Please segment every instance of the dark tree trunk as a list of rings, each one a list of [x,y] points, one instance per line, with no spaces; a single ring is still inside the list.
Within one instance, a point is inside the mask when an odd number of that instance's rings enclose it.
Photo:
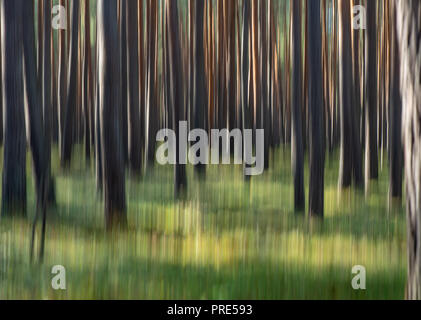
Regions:
[[[87,160],[89,160],[91,155],[91,128],[92,119],[91,121],[92,114],[91,110],[92,106],[92,83],[91,54],[90,31],[90,21],[89,4],[89,0],[85,0],[84,4],[84,8],[85,34],[84,55],[83,60],[83,80],[82,84],[83,88],[82,101],[83,105],[84,121],[85,129],[84,127],[85,139],[85,155]]]
[[[66,47],[66,30],[61,28],[58,32],[58,42],[59,40],[58,49],[58,98],[58,130],[59,134],[58,138],[59,146],[59,151],[61,155],[63,138],[64,134],[64,120],[67,94],[66,89],[66,73],[66,58],[67,54]],[[65,6],[65,0],[60,0],[60,5]]]
[[[244,0],[243,9],[243,20],[242,37],[241,60],[241,95],[242,117],[242,121],[243,132],[247,129],[252,129],[250,114],[251,113],[249,99],[249,89],[250,77],[249,73],[250,67],[250,60],[249,49],[251,10],[250,0]],[[245,180],[249,181],[251,176],[246,174],[246,168],[248,166],[244,160],[244,167],[243,171]],[[249,154],[250,150],[243,150],[243,154]],[[247,144],[244,144],[244,148],[246,148]]]
[[[128,161],[128,93],[128,88],[127,83],[128,79],[127,74],[128,69],[127,58],[128,51],[127,51],[129,42],[127,40],[127,0],[120,0],[120,16],[119,20],[120,26],[121,56],[121,85],[122,91],[121,119],[122,141],[123,155],[126,164]],[[139,5],[138,1],[135,5]],[[135,31],[131,31],[134,33]]]
[[[352,173],[354,173],[354,181],[357,186],[361,186],[361,146],[356,121],[354,106],[352,104],[353,81],[352,76],[351,21],[350,5],[349,0],[339,0],[339,27],[341,43],[339,45],[339,81],[340,85],[339,96],[339,102],[340,108],[339,112],[340,122],[340,158],[339,181],[339,188],[351,187],[352,177]]]
[[[27,22],[23,24],[24,69],[25,89],[27,104],[28,123],[27,124],[29,136],[29,142],[32,153],[37,201],[38,203],[42,203],[43,195],[42,183],[46,176],[47,163],[46,159],[44,131],[42,115],[42,101],[37,86],[35,41],[34,18],[34,3],[32,1],[27,5],[23,6],[23,19]]]
[[[23,0],[16,0],[14,1],[2,1],[1,5],[2,29],[2,80],[3,84],[4,128],[3,180],[2,189],[2,216],[26,215],[26,144],[25,133],[24,100],[22,46],[23,31],[22,29]]]
[[[366,78],[365,82],[366,92],[366,104],[365,108],[366,114],[366,131],[365,154],[365,178],[366,190],[368,189],[370,179],[378,179],[378,169],[377,124],[377,90],[374,88],[377,88],[377,36],[376,11],[377,1],[367,1],[367,16],[366,43],[365,53],[366,57]]]
[[[155,75],[156,53],[156,41],[157,21],[156,17],[157,9],[157,5],[156,0],[148,0],[148,16],[149,22],[148,46],[147,81],[146,104],[148,126],[147,139],[147,144],[146,148],[148,165],[153,165],[155,160],[155,150],[156,136],[158,125],[158,113],[159,111],[157,103],[157,98],[155,84]],[[173,33],[175,30],[171,30]],[[180,58],[180,64],[182,61]]]
[[[206,129],[205,114],[207,111],[207,98],[205,74],[204,55],[203,29],[204,13],[204,0],[197,0],[195,3],[195,33],[194,31],[195,39],[194,66],[194,91],[195,89],[194,98],[194,129]],[[195,167],[199,173],[205,173],[205,164],[197,164]]]
[[[390,131],[389,135],[390,159],[390,175],[389,196],[391,200],[396,199],[400,201],[402,194],[403,155],[401,135],[402,131],[402,105],[400,87],[400,58],[398,38],[398,31],[396,28],[396,18],[394,17],[392,21],[392,46],[393,50],[391,54],[393,61],[391,61],[391,65],[392,69],[391,76],[392,81],[391,86],[391,98],[392,100],[390,104],[389,119]]]
[[[325,151],[323,139],[324,135],[323,124],[323,100],[322,96],[323,90],[322,84],[321,51],[321,42],[320,5],[320,0],[310,0],[307,5],[308,13],[308,23],[309,45],[308,49],[309,59],[309,136],[310,177],[309,186],[309,216],[319,216],[323,217],[324,207],[324,159]]]
[[[401,94],[402,92],[403,118],[403,133],[406,191],[407,231],[408,269],[406,292],[406,299],[421,299],[421,200],[421,133],[420,129],[421,123],[421,86],[420,69],[415,67],[419,62],[421,58],[421,43],[418,41],[421,34],[421,2],[417,0],[398,0],[395,2],[397,11],[397,38],[399,39]]]
[[[42,96],[43,114],[44,136],[44,150],[45,154],[44,156],[46,175],[45,174],[46,179],[49,179],[48,188],[48,203],[55,205],[55,186],[54,181],[51,177],[51,150],[52,128],[52,118],[51,120],[52,111],[51,76],[51,33],[52,29],[51,24],[51,0],[44,0],[43,4],[44,11],[43,15],[44,19],[43,26],[44,27],[43,34],[43,49],[44,53],[42,63]]]
[[[173,110],[172,115],[172,126],[176,134],[177,140],[177,146],[176,150],[180,150],[179,135],[179,122],[185,120],[185,111],[183,105],[183,92],[181,66],[181,52],[179,30],[179,22],[178,5],[177,1],[166,0],[166,11],[168,22],[168,27],[170,32],[169,37],[169,56],[170,80],[170,86],[172,93],[173,101],[171,101]],[[179,197],[187,189],[187,181],[185,165],[181,163],[181,159],[178,151],[176,161],[174,172],[175,176],[175,197]]]
[[[141,141],[139,107],[139,74],[138,43],[137,27],[138,27],[138,1],[128,1],[127,4],[127,61],[128,89],[128,122],[129,136],[128,140],[129,166],[130,170],[136,175],[140,175],[141,165]]]
[[[294,207],[296,211],[303,211],[305,206],[304,181],[303,146],[302,137],[302,120],[301,116],[302,102],[302,51],[301,18],[300,20],[302,4],[301,0],[292,1],[292,35],[293,39],[292,60],[292,96],[291,115],[292,119],[291,144],[291,159],[294,182]]]
[[[77,111],[77,86],[78,52],[78,41],[79,25],[78,21],[79,13],[79,7],[80,3],[79,0],[73,0],[71,7],[71,38],[69,52],[69,63],[67,77],[67,93],[64,124],[64,130],[61,154],[61,164],[64,168],[70,165],[73,142],[75,134],[75,118]]]
[[[102,156],[105,221],[107,231],[117,227],[123,227],[127,226],[125,187],[124,160],[121,145],[121,135],[119,117],[119,106],[121,102],[120,89],[115,83],[120,80],[120,73],[119,50],[118,46],[117,9],[116,2],[107,0],[99,0],[97,4],[98,34],[98,53],[99,75],[98,79],[99,87],[99,96]]]

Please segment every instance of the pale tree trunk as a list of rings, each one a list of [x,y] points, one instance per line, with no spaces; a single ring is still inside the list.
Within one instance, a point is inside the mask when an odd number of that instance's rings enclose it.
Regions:
[[[397,37],[399,41],[400,65],[400,73],[403,113],[403,133],[406,191],[407,231],[407,244],[408,256],[406,296],[407,299],[421,299],[421,185],[421,133],[420,129],[421,123],[421,81],[419,68],[413,67],[418,64],[421,58],[421,45],[418,40],[421,33],[421,2],[417,0],[396,0],[397,26]]]

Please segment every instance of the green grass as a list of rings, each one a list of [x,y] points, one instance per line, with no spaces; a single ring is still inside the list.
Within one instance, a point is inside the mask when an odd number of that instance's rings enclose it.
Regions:
[[[325,178],[325,218],[323,222],[296,215],[293,210],[293,190],[290,165],[290,155],[287,149],[278,149],[271,160],[271,169],[263,175],[252,178],[250,185],[243,183],[240,166],[208,166],[206,180],[201,182],[195,177],[192,166],[188,167],[188,193],[185,201],[177,202],[173,199],[173,168],[156,165],[138,181],[126,177],[129,231],[107,235],[104,230],[103,205],[96,190],[93,166],[86,166],[81,147],[76,147],[70,172],[64,172],[58,168],[57,150],[53,155],[53,171],[55,175],[58,207],[49,213],[45,260],[43,265],[29,263],[29,245],[31,222],[35,207],[34,192],[30,161],[28,155],[28,219],[0,220],[0,299],[127,299],[403,299],[406,271],[406,230],[404,208],[389,210],[387,204],[388,177],[386,164],[381,172],[379,181],[374,183],[368,198],[360,191],[350,190],[337,194],[338,154],[327,158]],[[66,267],[67,291],[56,291],[51,288],[51,267],[57,263]],[[367,290],[357,292],[351,288],[352,265],[365,265],[367,272]],[[306,186],[308,186],[308,163],[306,162]]]

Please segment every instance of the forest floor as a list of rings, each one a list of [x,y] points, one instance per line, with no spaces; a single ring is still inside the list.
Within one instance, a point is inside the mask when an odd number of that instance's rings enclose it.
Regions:
[[[387,201],[388,172],[386,159],[378,182],[373,183],[370,196],[366,199],[363,191],[348,190],[337,194],[338,154],[327,155],[325,178],[325,217],[323,222],[293,212],[293,191],[289,148],[279,148],[271,157],[271,169],[260,176],[252,177],[250,185],[243,182],[240,166],[208,166],[206,180],[200,181],[196,178],[192,167],[188,166],[188,193],[184,201],[176,202],[173,197],[173,167],[157,165],[138,180],[126,177],[127,213],[129,226],[128,231],[107,235],[104,230],[103,206],[96,190],[94,164],[86,165],[82,147],[78,146],[74,151],[71,169],[66,172],[58,168],[57,149],[53,150],[52,169],[56,179],[57,207],[48,214],[45,260],[42,265],[29,263],[29,249],[32,217],[35,211],[35,201],[30,156],[27,163],[28,219],[1,219],[0,224],[0,299],[291,299],[403,299],[406,275],[406,224],[403,206],[389,210]],[[66,290],[52,290],[52,265],[63,265],[66,270]],[[363,265],[366,269],[366,290],[353,290],[351,283],[353,276],[351,270],[354,265]],[[306,159],[306,201],[308,194],[308,159]]]

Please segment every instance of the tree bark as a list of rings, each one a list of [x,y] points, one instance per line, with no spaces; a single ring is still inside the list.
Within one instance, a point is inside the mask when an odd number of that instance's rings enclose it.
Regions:
[[[128,104],[128,127],[129,133],[128,142],[129,164],[129,168],[135,175],[139,175],[141,170],[141,141],[139,107],[139,70],[138,47],[138,37],[137,33],[138,21],[138,1],[127,1],[127,64]]]
[[[70,165],[70,164],[73,141],[75,134],[75,119],[77,111],[77,84],[78,62],[78,41],[79,25],[78,21],[80,4],[79,0],[73,0],[71,7],[71,38],[69,51],[70,53],[67,77],[67,93],[64,126],[64,131],[61,154],[61,164],[64,168]]]
[[[14,1],[2,1],[1,5],[2,29],[2,74],[3,90],[4,124],[3,181],[2,190],[2,215],[7,216],[26,215],[26,150],[23,83],[22,43],[23,33],[22,26],[24,22],[22,19],[24,0],[16,0]]]
[[[294,182],[294,207],[296,211],[303,211],[305,206],[304,181],[304,175],[302,131],[302,119],[301,115],[302,101],[302,52],[301,17],[301,12],[302,4],[301,0],[292,1],[292,26],[293,46],[291,60],[292,58],[292,98],[291,115],[292,119],[291,142],[291,159]]]
[[[309,52],[309,109],[309,154],[310,160],[309,203],[309,215],[323,217],[324,209],[324,159],[325,151],[323,139],[324,135],[323,124],[323,100],[322,96],[323,90],[322,82],[321,53],[321,45],[320,0],[310,0],[307,4],[308,15]]]
[[[102,159],[103,173],[103,183],[105,218],[106,229],[109,230],[119,227],[123,227],[127,226],[126,206],[124,162],[121,144],[121,135],[119,117],[119,106],[121,102],[120,89],[114,84],[120,80],[120,73],[119,50],[118,46],[117,9],[116,2],[107,0],[98,0],[97,5],[98,33],[98,52],[99,74],[98,82],[99,84],[99,100],[101,132]]]
[[[375,1],[367,1],[366,8],[367,17],[366,42],[366,49],[365,53],[366,57],[366,80],[365,84],[366,90],[366,104],[365,108],[366,114],[366,132],[365,155],[365,180],[366,190],[368,189],[370,180],[378,178],[378,169],[377,124],[377,93],[375,88],[377,88],[377,50],[376,10],[377,2]]]
[[[178,5],[177,1],[166,0],[166,11],[168,22],[168,28],[171,33],[169,39],[169,64],[171,76],[170,79],[170,87],[172,91],[171,97],[173,97],[172,106],[173,110],[172,115],[172,123],[177,139],[177,146],[176,150],[180,150],[179,133],[179,122],[185,120],[185,111],[183,105],[183,93],[181,67],[181,52],[179,30],[179,22]],[[176,164],[174,169],[175,181],[175,198],[179,197],[186,191],[187,185],[186,169],[184,164],[181,163],[180,154],[177,152]]]
[[[417,0],[396,0],[397,24],[397,28],[399,43],[399,50],[401,63],[400,73],[403,113],[403,134],[406,188],[407,234],[407,242],[408,258],[406,296],[407,299],[421,299],[421,183],[421,133],[420,129],[421,123],[421,81],[419,68],[413,67],[418,64],[421,58],[421,45],[419,39],[421,32],[421,2]]]

